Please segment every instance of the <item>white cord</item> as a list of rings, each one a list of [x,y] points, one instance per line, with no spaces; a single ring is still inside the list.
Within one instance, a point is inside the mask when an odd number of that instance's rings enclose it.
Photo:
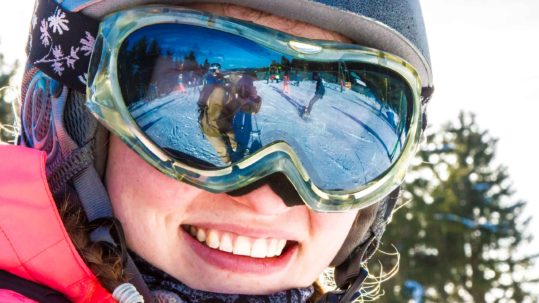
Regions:
[[[112,295],[119,303],[144,303],[144,299],[143,297],[138,291],[133,284],[129,283],[124,283],[115,288],[115,289]]]

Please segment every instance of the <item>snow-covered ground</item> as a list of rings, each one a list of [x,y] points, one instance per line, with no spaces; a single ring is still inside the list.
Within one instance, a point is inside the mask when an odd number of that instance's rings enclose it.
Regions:
[[[258,125],[262,147],[277,141],[285,141],[293,147],[313,180],[317,185],[325,189],[333,189],[357,185],[370,181],[388,168],[391,162],[396,159],[400,151],[401,146],[395,125],[399,125],[399,115],[390,109],[379,105],[374,98],[364,96],[352,90],[341,91],[340,87],[326,82],[324,98],[316,102],[309,117],[302,117],[303,107],[307,106],[314,94],[316,81],[303,81],[297,86],[289,84],[289,93],[283,93],[283,83],[268,83],[264,80],[254,82],[258,94],[262,99],[262,105],[252,122],[255,130]],[[159,145],[184,153],[219,167],[225,165],[210,142],[206,140],[199,125],[197,102],[199,98],[201,87],[191,87],[184,93],[176,92],[150,102],[142,100],[131,105],[129,109],[140,127]],[[396,156],[390,157],[396,148]],[[329,171],[328,167],[335,168]]]

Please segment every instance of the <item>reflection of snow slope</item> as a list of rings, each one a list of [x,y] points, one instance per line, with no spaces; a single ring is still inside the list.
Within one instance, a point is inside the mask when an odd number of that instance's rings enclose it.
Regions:
[[[199,96],[199,92],[198,88],[188,88],[185,94],[179,93],[175,93],[170,95],[150,102],[140,101],[130,106],[131,113],[139,125],[148,135],[152,139],[161,146],[181,151],[185,153],[207,161],[216,165],[221,165],[221,161],[211,145],[204,137],[198,123],[198,107],[196,103]]]
[[[316,102],[309,118],[303,120],[299,114],[313,96],[316,83],[312,81],[301,82],[299,86],[289,85],[290,94],[283,94],[283,83],[268,83],[256,80],[255,85],[262,100],[262,107],[256,117],[263,146],[280,139],[288,142],[297,152],[307,170],[317,185],[325,189],[347,188],[368,182],[387,169],[391,161],[389,157],[395,146],[397,137],[394,125],[399,123],[398,114],[377,104],[374,99],[363,97],[350,89],[341,93],[338,87],[326,86],[324,98]],[[187,94],[176,93],[149,103],[141,101],[132,105],[130,110],[142,129],[146,131],[153,140],[166,147],[181,151],[219,166],[223,165],[213,146],[205,140],[199,127],[197,105],[200,88],[189,88]],[[388,116],[394,117],[395,121],[388,122]]]

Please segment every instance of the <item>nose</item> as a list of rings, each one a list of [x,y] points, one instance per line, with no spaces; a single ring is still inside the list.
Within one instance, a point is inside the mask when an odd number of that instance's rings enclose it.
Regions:
[[[244,197],[256,191],[256,195],[261,195],[257,197],[263,201],[267,196],[267,199],[272,201],[266,204],[274,204],[275,210],[285,211],[287,207],[298,206],[302,206],[305,204],[294,187],[285,175],[281,173],[274,173],[244,187],[228,193],[228,195],[236,197],[242,197],[241,201],[245,199],[249,200],[252,197]],[[285,207],[281,209],[284,205]]]
[[[259,214],[266,215],[276,215],[281,214],[286,212],[290,209],[279,195],[275,193],[272,189],[267,183],[254,189],[240,195],[235,194],[229,196],[233,196],[233,199],[239,203],[249,208]]]

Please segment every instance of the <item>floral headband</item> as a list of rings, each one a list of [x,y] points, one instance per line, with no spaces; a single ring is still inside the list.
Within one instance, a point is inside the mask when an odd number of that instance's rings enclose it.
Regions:
[[[53,0],[38,0],[36,4],[31,22],[30,34],[27,48],[28,64],[37,67],[46,74],[73,89],[84,92],[86,87],[86,78],[90,57],[94,47],[96,34],[98,30],[99,21],[77,12],[70,12],[65,10]]]

